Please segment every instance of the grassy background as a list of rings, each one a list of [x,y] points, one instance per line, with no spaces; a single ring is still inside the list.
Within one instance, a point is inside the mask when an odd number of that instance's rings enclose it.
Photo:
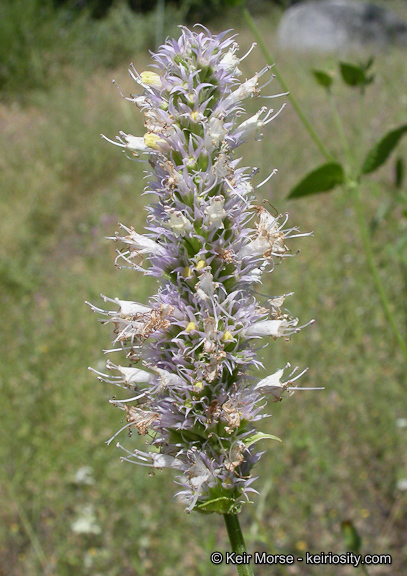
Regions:
[[[114,246],[104,238],[113,234],[119,221],[141,230],[145,219],[142,165],[128,161],[119,151],[99,139],[99,132],[112,137],[121,129],[139,135],[143,126],[137,110],[121,98],[109,81],[115,77],[125,95],[135,90],[125,70],[131,59],[140,72],[147,65],[154,24],[125,16],[129,36],[119,37],[113,16],[99,28],[70,31],[57,58],[52,48],[55,30],[46,28],[51,40],[35,41],[40,81],[26,84],[14,74],[6,74],[0,107],[0,174],[1,386],[0,421],[2,441],[0,448],[0,575],[117,576],[234,575],[232,568],[211,566],[208,555],[215,549],[229,549],[222,517],[188,516],[172,497],[176,488],[166,470],[151,477],[146,469],[120,463],[118,450],[103,443],[120,427],[120,413],[108,404],[112,389],[97,382],[86,366],[103,367],[102,349],[109,347],[110,330],[100,326],[83,301],[98,303],[99,293],[144,301],[157,287],[136,273],[113,268]],[[295,183],[322,159],[289,106],[270,126],[261,144],[243,146],[244,164],[260,167],[259,183],[276,166],[280,172],[259,192],[280,211],[289,211],[291,224],[314,231],[314,237],[291,242],[292,249],[302,249],[298,257],[287,260],[266,279],[262,292],[273,295],[295,291],[288,306],[304,322],[316,317],[316,323],[288,342],[271,342],[265,352],[266,375],[287,363],[311,367],[303,385],[325,386],[324,392],[299,393],[270,408],[273,416],[262,423],[262,430],[281,436],[284,444],[270,444],[258,468],[257,488],[261,494],[240,516],[250,550],[289,553],[345,551],[340,532],[341,521],[351,519],[361,535],[363,553],[392,553],[393,566],[370,567],[370,575],[405,574],[407,555],[406,539],[407,493],[397,489],[397,482],[407,477],[406,430],[395,425],[398,418],[406,418],[406,370],[383,315],[365,261],[352,204],[342,191],[292,203],[284,198]],[[377,79],[366,97],[363,145],[365,149],[390,127],[406,121],[405,52],[396,49],[376,56]],[[323,91],[315,86],[309,72],[312,65],[325,66],[334,62],[276,52],[279,69],[332,151],[340,150]],[[397,209],[377,226],[374,238],[380,272],[402,328],[407,324],[405,270],[390,249],[407,222],[402,210]],[[364,187],[363,198],[369,220],[380,211],[394,192],[392,164],[388,164]],[[258,567],[256,574],[355,575],[354,567],[315,567],[295,564],[291,569]],[[338,86],[338,97],[349,137],[355,142],[355,119],[358,115],[358,96]],[[212,27],[215,32],[232,26],[238,31],[243,53],[253,39],[236,14]],[[76,534],[71,527],[91,504],[100,533]],[[275,15],[263,14],[258,20],[272,50]],[[259,49],[244,63],[246,77],[264,65]],[[74,479],[82,466],[90,466],[93,483],[83,484]],[[138,46],[125,45],[136,29],[146,32]],[[143,440],[133,435],[132,442],[143,448]],[[270,93],[280,90],[276,82],[269,89]],[[254,111],[259,102],[248,103]],[[405,156],[404,143],[398,153]]]

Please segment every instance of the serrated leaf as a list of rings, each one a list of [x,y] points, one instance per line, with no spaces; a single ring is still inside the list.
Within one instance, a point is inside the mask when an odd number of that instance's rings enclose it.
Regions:
[[[343,81],[349,86],[354,87],[362,86],[366,84],[366,76],[364,68],[361,66],[340,61],[340,70]]]
[[[329,89],[331,86],[333,82],[333,75],[325,71],[317,69],[312,69],[312,72],[317,83],[321,86],[327,89]]]
[[[344,171],[340,163],[331,162],[322,165],[311,172],[304,177],[291,191],[288,198],[299,198],[305,196],[328,191],[332,189],[336,186],[344,182]]]
[[[280,442],[281,442],[281,439],[275,436],[270,434],[266,434],[261,432],[257,432],[257,433],[247,437],[243,440],[244,443],[246,448],[248,448],[260,440],[265,439],[269,439],[276,440]]]
[[[383,164],[397,145],[400,139],[407,130],[407,124],[402,126],[389,132],[384,136],[372,147],[368,153],[362,166],[361,173],[366,174],[373,172]]]

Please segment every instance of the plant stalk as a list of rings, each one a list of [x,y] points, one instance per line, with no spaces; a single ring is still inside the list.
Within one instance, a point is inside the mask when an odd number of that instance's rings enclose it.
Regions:
[[[245,556],[247,553],[246,547],[237,514],[224,514],[224,517],[230,542],[232,548],[232,552]],[[253,572],[251,568],[250,563],[246,564],[236,564],[238,575],[241,576],[253,576]]]
[[[352,193],[356,211],[363,245],[367,263],[371,273],[380,301],[383,310],[395,338],[407,361],[407,346],[398,327],[380,278],[373,254],[371,240],[360,197],[359,191],[360,185],[358,180],[353,178],[348,178],[348,182],[345,185]],[[349,171],[352,171],[352,152],[346,137],[343,126],[333,95],[330,92],[329,97],[335,123],[342,142],[343,148],[349,164]]]
[[[332,115],[338,135],[341,141],[342,147],[348,163],[348,167],[349,171],[352,170],[352,163],[353,163],[351,150],[350,150],[343,126],[336,103],[335,99],[330,89],[328,92],[328,98],[330,103]]]
[[[358,187],[356,186],[353,191],[353,197],[361,234],[362,241],[366,257],[366,260],[372,276],[383,310],[397,342],[407,361],[407,346],[402,335],[399,330],[389,303],[384,290],[378,271],[374,260],[367,223],[365,219],[363,207],[360,199]]]
[[[268,65],[273,66],[273,72],[283,90],[287,93],[287,97],[301,121],[322,154],[328,161],[332,161],[334,159],[322,142],[300,107],[293,95],[289,91],[288,87],[283,77],[279,71],[270,53],[267,48],[259,31],[258,28],[248,10],[244,7],[243,12],[244,17],[256,40],[263,54]]]
[[[362,240],[368,266],[372,275],[375,286],[384,312],[396,340],[407,361],[407,345],[400,332],[392,312],[381,281],[374,259],[368,229],[359,195],[358,184],[351,182],[351,186],[345,186],[349,189],[352,189]],[[274,66],[274,73],[284,91],[289,92],[288,86],[277,68],[273,59],[270,54],[256,25],[248,10],[244,7],[243,12],[244,17],[256,40],[268,64]],[[320,151],[328,161],[334,160],[322,142],[295,99],[290,93],[288,93],[288,98],[301,121]],[[349,162],[352,156],[334,101],[331,98],[331,105],[333,106],[334,118]]]

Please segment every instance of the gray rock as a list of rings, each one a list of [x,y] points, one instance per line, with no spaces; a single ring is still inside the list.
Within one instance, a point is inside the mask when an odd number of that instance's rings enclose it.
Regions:
[[[311,1],[291,6],[283,15],[278,28],[278,45],[283,48],[287,48],[304,51],[345,51],[349,49],[375,45],[381,47],[391,44],[407,45],[407,24],[389,9],[367,2],[350,0]]]

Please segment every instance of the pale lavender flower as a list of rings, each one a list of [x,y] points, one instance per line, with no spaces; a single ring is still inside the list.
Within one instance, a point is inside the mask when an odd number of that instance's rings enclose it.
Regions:
[[[194,509],[208,512],[235,513],[254,490],[252,468],[261,456],[253,446],[261,436],[257,435],[253,424],[266,416],[264,409],[268,398],[272,403],[299,388],[292,383],[306,371],[296,375],[296,368],[284,382],[282,369],[258,382],[252,371],[263,367],[257,353],[266,344],[265,337],[287,339],[301,328],[283,307],[285,295],[259,304],[254,288],[264,274],[291,253],[285,241],[303,235],[295,228],[286,228],[287,216],[274,215],[255,204],[251,172],[234,158],[234,150],[247,138],[262,139],[265,127],[277,114],[264,106],[253,116],[239,123],[245,99],[259,95],[259,78],[272,78],[268,67],[241,83],[237,43],[225,33],[213,36],[204,27],[200,33],[183,28],[180,39],[167,41],[154,56],[156,71],[139,73],[132,67],[129,73],[144,93],[130,98],[144,114],[146,134],[136,136],[122,132],[113,143],[124,148],[139,161],[148,159],[152,172],[146,191],[152,193],[155,201],[148,206],[146,234],[120,224],[124,235],[117,233],[112,239],[124,245],[117,258],[118,263],[159,279],[160,289],[147,304],[103,297],[116,309],[106,311],[91,304],[92,310],[101,315],[101,321],[114,324],[113,351],[123,354],[119,365],[107,361],[107,374],[95,370],[100,379],[136,393],[132,398],[110,400],[125,413],[126,424],[109,441],[114,440],[121,430],[135,430],[147,440],[150,450],[126,449],[124,460],[153,468],[170,468],[179,471],[180,496],[190,511]]]

